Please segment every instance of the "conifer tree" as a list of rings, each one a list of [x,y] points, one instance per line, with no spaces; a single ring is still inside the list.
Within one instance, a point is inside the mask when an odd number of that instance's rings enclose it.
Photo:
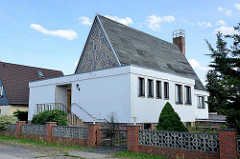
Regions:
[[[158,130],[176,131],[188,131],[186,127],[185,127],[181,121],[179,116],[178,115],[174,110],[170,103],[168,101],[163,108],[161,112],[159,117],[159,121],[157,127]]]
[[[207,83],[206,87],[210,94],[208,103],[210,110],[218,111],[218,112],[227,116],[227,121],[230,127],[235,128],[240,128],[240,38],[239,34],[240,30],[240,22],[237,27],[234,27],[236,33],[232,35],[226,35],[225,38],[230,38],[230,40],[234,42],[230,48],[227,47],[227,43],[222,34],[220,33],[217,34],[217,39],[216,48],[215,50],[207,40],[207,44],[211,52],[209,55],[213,60],[209,66],[213,69],[208,72],[207,77]]]

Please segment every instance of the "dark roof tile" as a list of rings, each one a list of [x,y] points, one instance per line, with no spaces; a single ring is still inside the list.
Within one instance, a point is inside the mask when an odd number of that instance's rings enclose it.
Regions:
[[[98,15],[105,30],[108,36],[113,48],[117,55],[122,65],[133,64],[148,68],[154,69],[190,78],[195,79],[196,84],[195,85],[195,89],[204,90],[204,87],[199,78],[194,71],[183,54],[180,51],[177,46],[173,44],[160,39],[148,34],[116,22],[100,15]]]
[[[45,78],[49,78],[54,77],[63,76],[63,73],[60,71],[47,69],[34,67],[20,65],[7,63],[3,62],[0,62],[0,77],[9,102],[9,104],[24,105],[28,105],[29,101],[29,82],[32,81],[39,80]],[[43,73],[44,77],[40,77],[37,72],[37,71],[41,71]]]

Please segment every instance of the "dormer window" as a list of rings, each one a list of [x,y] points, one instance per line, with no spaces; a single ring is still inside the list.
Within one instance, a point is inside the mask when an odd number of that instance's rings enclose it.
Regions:
[[[37,70],[38,76],[43,77],[45,76],[43,75],[42,71],[38,70],[38,72]]]
[[[3,93],[3,86],[0,86],[0,97],[2,97]]]

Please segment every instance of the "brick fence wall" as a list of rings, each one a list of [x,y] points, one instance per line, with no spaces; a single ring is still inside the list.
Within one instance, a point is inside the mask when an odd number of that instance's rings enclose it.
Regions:
[[[139,145],[138,130],[141,128],[138,126],[132,126],[127,129],[128,131],[128,140],[127,142],[128,150],[133,152],[146,154],[150,154],[163,156],[173,158],[181,158],[190,159],[195,158],[212,159],[216,159],[218,158],[225,159],[229,158],[230,159],[240,158],[240,156],[237,156],[237,148],[236,139],[237,131],[234,129],[221,129],[219,132],[219,146],[220,152],[210,152],[204,151],[190,150],[175,148],[159,147],[153,146]]]
[[[174,158],[184,158],[186,159],[195,158],[212,159],[219,158],[223,159],[228,158],[240,158],[237,154],[237,146],[236,139],[237,131],[234,129],[223,129],[219,131],[219,152],[212,152],[193,150],[189,150],[177,148],[160,147],[143,145],[139,145],[139,132],[140,126],[127,126],[127,147],[128,151],[139,153],[158,155]],[[57,123],[46,123],[45,128],[45,134],[43,135],[29,134],[25,134],[21,133],[21,125],[27,123],[19,121],[21,122],[17,122],[15,132],[0,132],[0,135],[13,136],[17,138],[21,137],[27,139],[37,140],[61,144],[73,145],[86,146],[91,147],[100,146],[101,136],[101,126],[96,124],[88,125],[87,130],[87,135],[83,138],[62,137],[58,136],[52,136],[52,127]]]
[[[23,124],[26,124],[26,122],[18,121],[16,124],[16,128],[15,132],[3,131],[5,132],[0,132],[0,135],[10,136],[12,137],[21,138],[46,142],[62,144],[67,145],[73,145],[86,146],[90,146],[92,147],[97,146],[97,143],[94,142],[97,140],[96,135],[96,130],[102,128],[98,125],[89,125],[87,129],[88,129],[87,137],[86,139],[74,138],[69,137],[53,136],[52,129],[53,125],[54,126],[58,124],[55,122],[47,122],[45,125],[45,133],[44,135],[32,134],[28,134],[22,133],[22,131],[21,129]],[[102,135],[98,133],[98,137]],[[88,145],[88,143],[92,143],[90,144]],[[100,137],[99,140],[100,142]]]

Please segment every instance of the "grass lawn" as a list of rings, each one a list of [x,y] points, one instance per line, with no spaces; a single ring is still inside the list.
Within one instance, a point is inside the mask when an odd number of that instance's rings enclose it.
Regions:
[[[166,158],[161,156],[157,156],[145,154],[140,154],[127,151],[122,151],[124,152],[120,152],[113,155],[114,157],[118,157],[128,159],[166,159]]]
[[[65,152],[73,151],[76,150],[80,150],[87,149],[87,147],[76,146],[74,145],[75,146],[62,145],[58,144],[48,143],[42,141],[38,141],[27,139],[23,139],[21,138],[17,139],[13,137],[4,136],[0,136],[0,142],[14,144],[22,146],[27,146],[36,147],[40,146],[41,147],[47,147],[51,149],[59,150]]]
[[[4,143],[17,145],[22,146],[27,146],[38,149],[38,148],[43,147],[41,148],[46,148],[50,150],[56,150],[65,153],[65,156],[76,158],[80,158],[82,157],[73,156],[69,155],[69,152],[79,150],[86,150],[91,153],[91,149],[92,148],[77,146],[72,146],[56,144],[48,143],[42,141],[38,141],[27,139],[23,139],[21,138],[17,139],[13,137],[1,136],[0,137],[0,143]],[[113,154],[112,157],[114,157],[124,159],[166,159],[165,157],[157,156],[150,155],[144,154],[133,153],[128,151],[123,151]],[[96,151],[92,151],[93,152],[95,152]]]

